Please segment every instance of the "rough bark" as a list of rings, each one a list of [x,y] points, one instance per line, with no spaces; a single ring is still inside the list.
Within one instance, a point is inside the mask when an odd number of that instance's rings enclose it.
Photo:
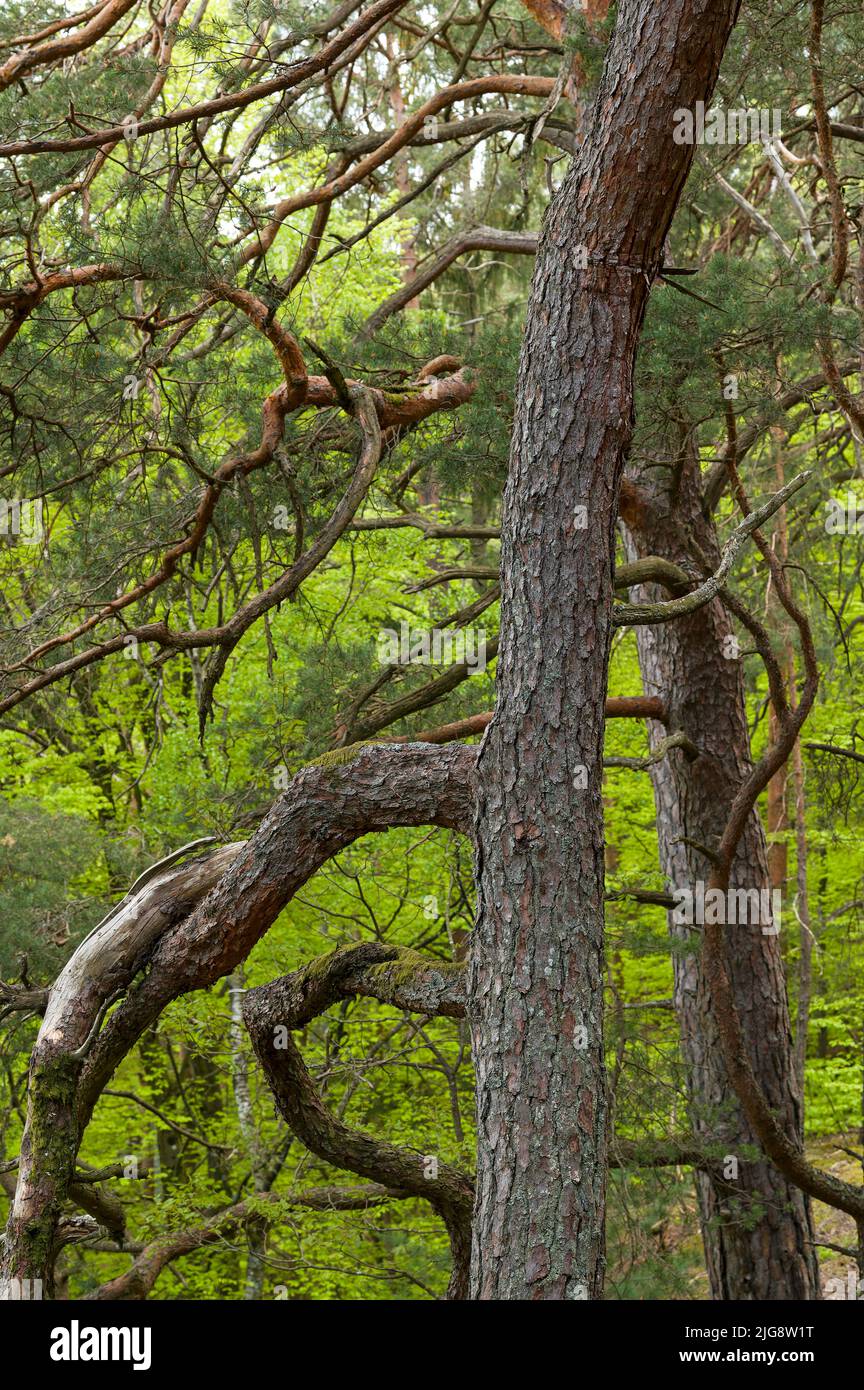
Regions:
[[[619,485],[632,430],[632,372],[646,300],[693,151],[672,141],[673,111],[709,99],[738,6],[733,0],[680,0],[661,7],[646,0],[624,0],[581,151],[549,208],[540,241],[528,310],[502,528],[502,621],[496,716],[485,735],[478,761],[477,861],[478,906],[469,984],[469,1007],[477,1082],[478,1168],[472,1259],[472,1295],[482,1299],[598,1298],[602,1290],[607,1117],[602,1032],[603,928],[602,740],[613,592],[614,545]],[[588,269],[579,270],[581,246],[586,248]]]
[[[734,990],[724,927],[707,914],[702,934],[702,971],[708,987],[730,1080],[762,1148],[788,1178],[811,1196],[855,1217],[860,1242],[864,1224],[864,1189],[810,1164],[798,1137],[790,1133],[771,1106],[754,1071]],[[778,737],[770,743],[738,787],[714,859],[711,877],[705,891],[728,892],[734,860],[749,818],[774,774],[789,760],[814,703],[819,683],[819,667],[810,622],[790,587],[784,567],[764,535],[757,531],[753,537],[771,574],[773,588],[785,612],[797,628],[803,679],[794,706],[785,688],[782,670],[766,627],[729,592],[725,601],[752,636],[768,677],[770,697],[778,717]],[[732,455],[728,464],[733,493],[743,513],[750,507]]]
[[[442,1163],[434,1177],[427,1172],[421,1155],[348,1128],[328,1114],[295,1044],[284,1033],[299,1030],[341,999],[363,996],[428,1016],[464,1017],[466,1004],[465,969],[459,962],[440,961],[409,949],[373,943],[342,947],[284,978],[248,992],[242,1009],[253,1043],[284,1120],[307,1148],[325,1160],[394,1189],[427,1199],[447,1224],[453,1259],[448,1297],[464,1299],[467,1291],[473,1185],[470,1176]],[[610,1167],[645,1167],[686,1164],[713,1171],[718,1159],[688,1135],[670,1139],[633,1141],[617,1138],[610,1156]]]
[[[738,1300],[815,1299],[820,1293],[808,1198],[765,1158],[744,1157],[758,1143],[730,1083],[709,995],[702,975],[698,930],[673,924],[670,913],[670,933],[674,939],[675,1005],[679,1020],[693,1130],[703,1141],[719,1140],[738,1161],[737,1179],[703,1173],[697,1178],[701,1228],[712,1298]],[[716,850],[737,789],[751,764],[741,663],[723,652],[732,629],[723,604],[717,600],[675,623],[637,628],[637,639],[644,690],[666,701],[669,726],[683,731],[700,751],[695,761],[674,753],[649,768],[655,796],[661,868],[672,886],[684,888],[710,879],[712,864],[698,846]],[[766,935],[757,924],[726,927],[726,944],[733,985],[753,1068],[783,1127],[800,1144],[802,1125],[800,1096],[795,1078],[780,936]],[[628,543],[633,556],[659,553],[680,565],[692,559],[687,537],[693,538],[712,564],[720,554],[714,524],[703,515],[699,475],[693,458],[684,466],[675,496],[666,481],[643,482],[642,504],[626,508]],[[771,885],[765,838],[757,811],[749,816],[733,865],[731,887],[768,889]],[[648,732],[653,746],[664,737],[665,728],[651,721]]]

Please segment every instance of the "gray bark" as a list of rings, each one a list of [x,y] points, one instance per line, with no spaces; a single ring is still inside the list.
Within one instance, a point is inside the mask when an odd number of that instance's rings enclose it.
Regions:
[[[671,923],[669,930],[679,947],[674,953],[675,995],[693,1130],[705,1142],[717,1141],[738,1161],[738,1178],[703,1173],[696,1176],[701,1226],[712,1298],[735,1300],[815,1299],[820,1293],[809,1199],[767,1160],[744,1155],[756,1142],[728,1078],[712,1007],[701,971],[699,931]],[[673,887],[687,887],[710,878],[712,864],[697,846],[716,848],[735,793],[751,765],[741,662],[723,652],[732,628],[719,599],[675,623],[636,629],[644,692],[663,696],[670,726],[683,731],[700,751],[695,761],[675,752],[650,767],[655,799],[661,868]],[[790,1138],[801,1141],[801,1104],[794,1068],[780,936],[766,934],[756,925],[727,926],[727,947],[736,999],[745,1030],[750,1059],[769,1102]],[[714,524],[703,516],[695,459],[684,466],[676,496],[652,471],[639,480],[643,497],[625,510],[630,557],[659,553],[677,564],[692,560],[686,541],[691,535],[713,564],[720,554]],[[770,888],[765,836],[758,813],[752,812],[733,865],[731,888]],[[661,724],[649,722],[650,742],[657,745],[667,733]],[[642,596],[660,598],[653,585]]]

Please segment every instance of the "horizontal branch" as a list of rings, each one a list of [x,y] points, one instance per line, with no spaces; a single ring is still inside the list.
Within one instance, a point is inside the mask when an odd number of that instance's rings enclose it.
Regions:
[[[615,588],[627,588],[646,583],[662,584],[674,593],[679,593],[696,582],[685,570],[675,563],[658,556],[647,556],[633,562],[622,564],[616,568],[614,582]],[[422,592],[438,585],[467,579],[498,580],[500,571],[492,565],[468,565],[437,570],[432,576],[405,587],[405,593]]]
[[[699,750],[684,732],[679,731],[661,740],[655,745],[650,754],[642,758],[612,756],[603,758],[603,767],[620,768],[637,771],[645,771],[660,762],[672,751],[676,749],[682,750],[689,762],[699,757]]]
[[[809,750],[828,753],[834,756],[838,756],[859,762],[864,764],[864,754],[832,744],[812,741],[806,741],[803,746]]]
[[[407,512],[396,516],[376,517],[366,517],[355,520],[350,529],[361,531],[413,528],[421,531],[428,539],[439,539],[444,538],[492,540],[500,537],[500,527],[468,523],[462,524],[444,524],[433,521],[417,513]]]
[[[410,734],[387,736],[379,741],[387,743],[423,743],[442,744],[483,733],[493,718],[495,712],[490,710],[479,713],[454,722]],[[608,719],[623,718],[648,718],[666,724],[667,715],[662,698],[651,696],[607,697],[604,717]]]

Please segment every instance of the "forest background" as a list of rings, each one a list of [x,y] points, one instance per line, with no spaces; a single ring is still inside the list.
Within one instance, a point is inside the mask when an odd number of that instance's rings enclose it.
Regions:
[[[146,867],[191,840],[244,840],[297,771],[325,752],[364,739],[416,736],[494,708],[499,522],[522,326],[543,209],[577,145],[616,13],[599,4],[568,18],[558,6],[491,0],[389,7],[346,64],[310,81],[294,105],[249,103],[222,117],[147,133],[146,119],[277,75],[288,53],[312,54],[336,26],[323,5],[178,1],[124,6],[120,26],[41,72],[12,74],[0,95],[0,146],[127,124],[122,140],[99,149],[23,151],[0,166],[0,303],[8,314],[0,361],[4,496],[21,499],[24,526],[3,535],[0,752],[0,980],[7,981],[0,1058],[0,1173],[11,1196],[40,998],[75,948]],[[858,81],[864,24],[856,6],[746,3],[722,65],[718,104],[782,113],[782,140],[700,149],[667,244],[668,277],[653,286],[638,362],[635,467],[672,470],[671,437],[707,480],[733,439],[749,496],[761,499],[807,467],[817,478],[766,525],[812,628],[821,680],[798,752],[762,798],[773,884],[782,892],[781,951],[803,1070],[807,1155],[854,1182],[864,1166],[864,862],[859,851],[864,800],[861,661],[864,638],[864,455],[854,378],[861,366],[863,93]],[[445,1228],[422,1199],[345,1202],[345,1174],[308,1151],[277,1116],[239,1018],[242,992],[347,944],[399,945],[451,965],[464,960],[474,912],[471,851],[454,830],[397,829],[358,840],[305,884],[241,967],[211,988],[177,998],[122,1063],[98,1103],[78,1160],[82,1174],[113,1170],[100,1207],[59,1258],[59,1291],[80,1298],[123,1273],[136,1255],[191,1231],[201,1239],[172,1251],[150,1295],[159,1298],[437,1298],[445,1295],[450,1259]],[[607,1299],[707,1297],[692,1166],[644,1161],[647,1149],[687,1129],[688,1096],[673,1000],[673,955],[691,948],[670,936],[649,757],[658,740],[641,718],[612,718],[606,729],[607,1051],[619,1153],[610,1178]],[[429,1164],[471,1169],[474,1149],[471,1050],[465,1022],[350,997],[311,1021],[301,1034],[304,1058],[329,1109],[347,1124],[419,1151]],[[346,425],[346,380],[370,383],[393,405],[440,385],[434,409],[391,426],[379,471],[308,575],[223,647],[185,649],[135,634],[136,623],[200,630],[218,626],[274,583],[324,531],[352,473],[356,437]],[[291,414],[270,465],[232,475],[202,543],[149,592],[145,581],[193,524],[201,490],[225,459],[256,445],[263,401],[280,381],[273,323],[291,330],[322,381],[322,405]],[[327,201],[284,212],[265,252],[249,255],[236,281],[268,311],[265,326],[211,288],[280,202],[343,174],[447,85],[493,76],[546,79],[544,88],[470,92],[426,115],[399,151]],[[382,662],[382,633],[407,624],[486,640],[487,669]],[[735,564],[735,592],[768,629],[794,696],[793,630],[753,546]],[[740,621],[727,657],[742,667],[753,756],[764,748],[773,718],[763,661]],[[853,1220],[817,1202],[815,1214],[823,1288],[846,1289],[856,1241]],[[57,638],[139,585],[135,609],[111,613],[109,650],[42,683],[38,673],[83,646]],[[609,696],[657,696],[642,683],[635,627],[621,624],[613,642]],[[20,1],[0,12],[0,64],[18,37],[68,17],[63,7]],[[22,282],[106,262],[125,267],[122,278],[61,283],[18,314]],[[814,117],[814,10],[819,10],[822,102],[836,128],[829,165]],[[733,497],[713,498],[721,541],[740,520]],[[852,387],[838,394],[824,371],[825,341]],[[342,1198],[303,1205],[296,1194],[338,1186]],[[104,1214],[122,1196],[122,1246]],[[837,267],[837,199],[847,239]],[[340,6],[343,29],[359,7]]]

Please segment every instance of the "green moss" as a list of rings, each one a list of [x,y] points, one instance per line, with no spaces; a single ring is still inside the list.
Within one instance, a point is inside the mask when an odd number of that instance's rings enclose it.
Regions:
[[[369,967],[370,970],[388,974],[394,984],[407,984],[413,981],[419,971],[435,972],[443,976],[451,976],[457,980],[464,971],[464,963],[440,960],[406,947],[396,947],[397,954],[392,960],[380,962]]]
[[[36,1070],[31,1083],[31,1124],[28,1146],[36,1158],[30,1182],[48,1196],[39,1215],[26,1224],[24,1231],[27,1266],[34,1276],[48,1280],[53,1257],[55,1225],[73,1170],[77,1145],[75,1132],[74,1107],[79,1065],[75,1059],[62,1054]]]
[[[322,767],[327,768],[347,765],[354,761],[365,748],[372,746],[378,746],[384,741],[378,740],[363,740],[345,747],[329,751],[305,764],[306,767]]]
[[[356,948],[353,944],[345,946],[337,947],[334,951],[315,957],[302,967],[302,973],[305,978],[310,980],[318,976],[326,976],[333,968],[339,957],[351,954]]]

